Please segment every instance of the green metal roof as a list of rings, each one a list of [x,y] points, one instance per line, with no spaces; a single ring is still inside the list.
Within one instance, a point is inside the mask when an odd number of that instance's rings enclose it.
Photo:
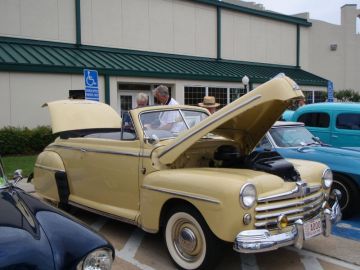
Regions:
[[[240,82],[243,76],[247,75],[252,83],[263,83],[281,72],[292,78],[300,85],[327,86],[327,80],[313,74],[292,66],[284,66],[244,62],[220,60],[215,59],[138,51],[90,46],[40,41],[9,38],[0,38],[0,70],[7,71],[21,71],[54,73],[82,73],[84,68],[96,69],[101,74],[121,76],[152,77],[191,80],[203,80]]]

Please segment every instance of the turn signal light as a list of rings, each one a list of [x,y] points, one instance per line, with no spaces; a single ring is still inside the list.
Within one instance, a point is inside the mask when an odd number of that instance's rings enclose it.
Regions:
[[[283,229],[287,227],[288,223],[288,217],[287,219],[286,215],[280,215],[277,220],[277,225],[279,229]]]

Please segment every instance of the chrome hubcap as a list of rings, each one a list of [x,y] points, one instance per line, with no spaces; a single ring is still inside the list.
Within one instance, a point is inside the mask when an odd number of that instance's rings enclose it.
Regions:
[[[195,234],[188,228],[183,228],[180,233],[179,238],[179,243],[183,249],[185,251],[190,254],[195,250],[197,241]]]
[[[172,229],[172,238],[174,246],[179,256],[185,260],[189,262],[195,262],[201,256],[201,252],[203,247],[203,244],[201,236],[196,226],[187,220],[183,219],[177,221],[174,225]]]

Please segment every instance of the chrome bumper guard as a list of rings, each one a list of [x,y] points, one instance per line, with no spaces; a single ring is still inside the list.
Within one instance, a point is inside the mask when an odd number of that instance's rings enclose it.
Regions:
[[[304,231],[303,227],[304,221],[299,218],[292,227],[291,231],[275,234],[271,234],[267,229],[249,230],[240,232],[237,236],[234,243],[234,250],[241,253],[254,253],[268,251],[277,249],[280,247],[292,245],[300,249],[302,248],[304,240]],[[323,235],[327,237],[331,234],[331,226],[341,220],[341,211],[337,199],[331,209],[331,210],[324,205],[319,216],[322,220],[322,227]]]

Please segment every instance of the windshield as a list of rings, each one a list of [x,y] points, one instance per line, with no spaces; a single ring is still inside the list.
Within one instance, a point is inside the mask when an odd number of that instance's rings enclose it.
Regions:
[[[145,112],[140,115],[140,121],[144,130],[146,136],[151,137],[154,135],[161,139],[173,138],[177,136],[184,131],[192,127],[204,119],[208,116],[206,113],[198,111],[184,110],[177,109],[179,110],[169,110],[150,112]]]
[[[0,188],[8,185],[7,184],[7,183],[4,172],[3,171],[1,161],[0,162]]]
[[[273,128],[270,130],[270,134],[277,146],[282,147],[298,147],[302,146],[319,144],[319,142],[315,140],[313,135],[304,127],[300,126],[294,126],[292,127],[281,127]]]

